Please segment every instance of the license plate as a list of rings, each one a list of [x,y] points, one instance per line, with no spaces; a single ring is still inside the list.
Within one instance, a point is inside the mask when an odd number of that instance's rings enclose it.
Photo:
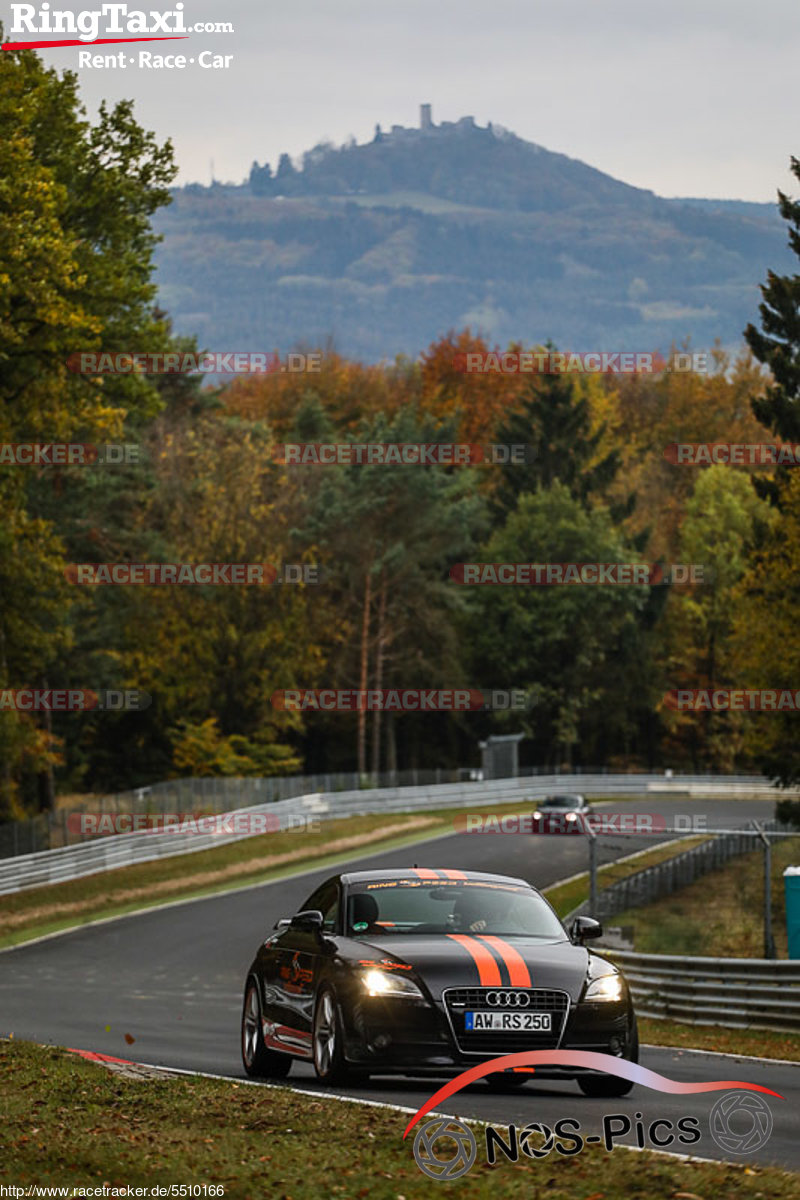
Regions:
[[[526,1012],[504,1011],[499,1012],[477,1011],[466,1011],[465,1016],[465,1031],[534,1031],[538,1032],[551,1030],[551,1014],[547,1012]]]

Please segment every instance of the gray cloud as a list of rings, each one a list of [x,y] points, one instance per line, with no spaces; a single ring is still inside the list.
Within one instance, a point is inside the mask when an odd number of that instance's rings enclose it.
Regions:
[[[297,155],[322,139],[370,138],[375,124],[417,124],[419,102],[431,101],[436,121],[471,114],[482,124],[492,119],[531,140],[583,160],[625,181],[665,194],[772,200],[777,187],[790,188],[789,155],[800,155],[796,93],[800,9],[795,0],[770,0],[759,6],[739,0],[397,0],[296,0],[284,5],[253,0],[186,0],[186,22],[227,20],[234,24],[234,34],[193,35],[190,42],[165,44],[164,52],[188,47],[235,55],[231,70],[81,70],[82,93],[91,111],[102,97],[133,96],[141,122],[175,141],[183,181],[208,182],[212,158],[217,179],[241,181],[254,159],[275,163],[282,150]],[[76,68],[77,51],[64,49],[46,54],[51,63]],[[101,0],[70,1],[59,8],[100,6]]]

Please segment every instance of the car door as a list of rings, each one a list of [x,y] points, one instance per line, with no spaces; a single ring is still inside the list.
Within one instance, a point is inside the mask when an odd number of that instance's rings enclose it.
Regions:
[[[271,943],[271,989],[274,997],[275,1027],[271,1035],[274,1045],[307,1056],[311,1055],[311,1032],[316,989],[322,958],[331,951],[326,948],[325,935],[335,935],[338,931],[340,908],[340,882],[335,879],[326,882],[305,902],[300,911],[320,911],[323,917],[322,937],[316,932],[290,927],[285,927]]]

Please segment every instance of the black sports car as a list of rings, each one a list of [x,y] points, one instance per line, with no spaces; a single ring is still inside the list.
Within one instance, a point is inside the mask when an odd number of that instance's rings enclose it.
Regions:
[[[294,1057],[312,1061],[319,1079],[331,1084],[368,1074],[453,1075],[482,1060],[519,1051],[552,1048],[590,1050],[638,1060],[638,1039],[635,1016],[625,978],[611,962],[583,947],[584,939],[600,936],[601,926],[589,917],[577,917],[568,933],[545,898],[526,881],[493,874],[412,868],[405,870],[355,872],[334,876],[317,889],[295,916],[280,920],[257,954],[246,976],[242,1022],[242,1052],[245,1071],[252,1076],[286,1077]],[[549,1065],[536,1068],[536,1078],[574,1078],[587,1095],[619,1096],[630,1090],[630,1082],[611,1075]],[[499,1089],[524,1083],[531,1074],[514,1071],[487,1077]]]
[[[594,816],[594,811],[581,794],[559,794],[548,796],[537,802],[537,806],[532,815],[532,831],[536,833],[561,833],[570,832],[570,826],[573,826],[572,832],[580,831],[585,832],[587,824],[586,818]]]

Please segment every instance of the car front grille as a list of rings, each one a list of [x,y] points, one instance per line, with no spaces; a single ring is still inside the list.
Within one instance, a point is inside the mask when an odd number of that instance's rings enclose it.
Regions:
[[[486,999],[488,993],[499,989],[471,987],[447,989],[443,994],[446,1012],[457,1046],[462,1052],[484,1056],[495,1054],[515,1053],[527,1050],[556,1048],[560,1043],[569,1010],[569,996],[565,991],[544,989],[509,989],[516,992],[525,991],[529,998],[529,1004],[523,1008],[508,1009],[489,1005]],[[548,1012],[552,1014],[552,1027],[549,1032],[531,1031],[496,1031],[466,1032],[464,1013],[472,1010],[492,1011]]]

